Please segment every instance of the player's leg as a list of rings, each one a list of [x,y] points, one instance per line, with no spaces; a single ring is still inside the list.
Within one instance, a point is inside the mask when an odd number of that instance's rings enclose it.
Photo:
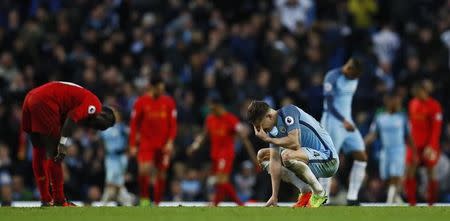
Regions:
[[[213,164],[214,163],[213,167],[216,179],[216,192],[213,201],[213,205],[216,206],[221,202],[226,195],[237,204],[242,207],[245,204],[240,200],[234,187],[231,183],[229,178],[233,167],[234,158],[225,157],[214,160]]]
[[[432,205],[437,202],[438,196],[439,184],[438,186],[437,176],[435,168],[436,162],[425,161],[427,175],[428,179],[427,194],[427,201],[429,205]]]
[[[322,119],[321,123],[327,131],[331,138],[333,142],[335,148],[335,152],[339,155],[340,150],[347,135],[347,131],[343,128],[342,123],[333,118],[324,116]],[[328,195],[329,199],[330,198],[329,193],[330,195],[331,185],[331,178],[329,177],[321,177],[320,176],[319,181],[325,190]],[[330,200],[326,202],[329,204]]]
[[[138,182],[139,188],[140,206],[149,206],[150,204],[150,181],[152,169],[153,169],[154,151],[145,149],[140,149],[138,153],[138,158],[137,156],[138,164]]]
[[[416,194],[417,189],[417,185],[416,176],[417,166],[414,162],[413,157],[413,150],[409,147],[406,151],[406,174],[404,186],[405,191],[407,200],[408,200],[408,203],[412,206],[416,205],[417,201]],[[419,156],[419,161],[418,163],[420,164],[421,159],[420,155],[416,155]]]
[[[47,155],[47,159],[46,161],[52,190],[52,194],[54,201],[54,205],[59,206],[74,206],[74,204],[67,201],[64,192],[64,179],[62,166],[62,162],[53,160],[57,153],[57,148],[59,140],[58,138],[52,136],[42,135],[41,140],[46,149]]]
[[[282,166],[281,173],[281,178],[284,182],[289,183],[293,185],[298,189],[300,193],[304,193],[311,192],[311,190],[308,184],[304,183],[301,179],[296,176],[295,173],[286,168],[286,167]],[[263,170],[267,171],[268,172],[270,157],[270,148],[263,148],[258,151],[257,156],[258,162]]]
[[[40,192],[41,200],[43,206],[48,206],[52,204],[53,198],[50,193],[50,181],[46,160],[47,159],[46,155],[46,151],[45,147],[40,140],[40,135],[35,133],[31,133],[30,136],[33,147],[32,158],[32,166],[36,184]]]
[[[106,156],[104,161],[105,165],[106,172],[105,181],[105,187],[101,200],[102,204],[105,205],[110,201],[115,199],[117,195],[117,192],[118,188],[116,184],[115,186],[115,179],[117,179],[119,171],[118,170],[118,166],[117,158]]]
[[[158,149],[155,153],[155,163],[157,171],[156,172],[156,177],[154,187],[154,202],[157,206],[160,203],[164,195],[166,184],[167,170],[169,167],[171,155],[167,153],[163,153],[162,149]]]
[[[347,200],[349,205],[358,205],[358,195],[366,174],[367,160],[367,155],[365,151],[364,143],[361,135],[359,131],[356,131],[349,133],[349,135],[345,140],[343,144],[344,152],[347,153],[351,153],[354,161],[350,172],[349,179],[349,184],[347,196]]]
[[[117,200],[121,205],[126,206],[132,206],[135,200],[134,196],[130,193],[128,191],[126,187],[125,186],[125,175],[128,163],[128,161],[127,157],[124,153],[120,158],[119,156],[118,164],[120,169],[116,180],[115,179],[117,186]]]

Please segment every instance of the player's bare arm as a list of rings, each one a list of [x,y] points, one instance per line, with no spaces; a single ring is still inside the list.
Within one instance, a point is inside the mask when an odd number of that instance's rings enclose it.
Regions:
[[[281,174],[281,158],[279,152],[279,147],[273,147],[275,148],[270,148],[270,164],[269,169],[271,177],[272,189],[272,195],[266,204],[266,207],[271,206],[277,206],[278,200],[278,194],[280,182]]]
[[[241,140],[246,150],[252,161],[256,167],[259,167],[259,164],[257,160],[256,153],[253,146],[248,138],[248,133],[249,135],[248,129],[249,128],[241,123],[240,122],[236,128],[237,135]]]
[[[195,137],[194,141],[187,149],[186,153],[189,157],[190,156],[200,148],[203,143],[206,139],[207,132],[206,127],[204,128],[203,128],[201,132]]]
[[[255,134],[255,135],[264,141],[272,144],[276,146],[280,146],[285,148],[294,150],[298,150],[301,146],[299,139],[300,135],[300,131],[299,129],[295,129],[289,132],[287,136],[279,138],[273,138],[268,135],[264,130],[259,130],[255,127],[254,126]]]
[[[66,118],[65,122],[61,130],[61,136],[57,149],[57,154],[54,159],[56,161],[62,161],[67,153],[67,146],[70,142],[69,141],[70,137],[72,134],[76,126],[76,124],[73,120],[68,117],[69,118]]]
[[[375,132],[369,132],[364,138],[364,142],[365,146],[369,146],[371,144],[375,141],[377,137],[377,133]]]

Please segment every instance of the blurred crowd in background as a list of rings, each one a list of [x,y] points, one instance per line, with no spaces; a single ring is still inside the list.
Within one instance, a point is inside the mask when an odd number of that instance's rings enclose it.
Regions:
[[[410,98],[410,86],[417,80],[428,78],[434,82],[433,96],[442,103],[444,111],[444,125],[442,137],[442,154],[439,166],[440,202],[450,202],[450,56],[450,0],[418,0],[400,1],[378,0],[245,0],[238,1],[175,0],[1,0],[0,8],[0,196],[17,200],[39,200],[33,180],[31,165],[31,147],[24,134],[20,132],[21,107],[24,96],[31,89],[48,81],[59,80],[74,82],[92,91],[108,104],[118,106],[127,124],[134,101],[145,91],[150,75],[161,75],[167,86],[168,92],[177,102],[179,129],[165,199],[171,201],[209,201],[213,190],[209,176],[208,143],[195,157],[187,157],[185,153],[194,136],[200,130],[207,112],[206,97],[211,94],[221,95],[228,110],[238,115],[245,122],[244,115],[250,99],[264,100],[274,107],[294,103],[319,120],[322,112],[322,88],[323,76],[329,69],[339,67],[352,55],[363,59],[364,69],[354,101],[353,109],[354,119],[362,134],[366,134],[374,113],[382,105],[381,94],[395,90],[403,96],[405,107]],[[79,128],[74,134],[64,165],[66,192],[69,199],[89,202],[99,200],[104,186],[104,151],[97,133]],[[241,145],[237,144],[237,156],[232,179],[242,200],[265,201],[270,195],[270,177],[265,173],[256,173]],[[376,202],[385,201],[385,187],[378,174],[378,144],[367,147],[369,158],[368,175],[360,193],[361,201]],[[331,193],[337,202],[345,199],[346,180],[336,176]],[[137,192],[136,173],[136,162],[131,159],[126,177],[126,185],[131,192]],[[280,201],[292,201],[298,198],[293,187],[283,183]],[[349,166],[343,158],[339,174],[348,174]],[[251,139],[257,150],[266,146],[252,136]]]

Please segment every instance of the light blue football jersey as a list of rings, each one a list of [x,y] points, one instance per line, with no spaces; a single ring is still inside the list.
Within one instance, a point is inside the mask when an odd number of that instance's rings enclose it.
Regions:
[[[397,148],[405,148],[406,144],[405,143],[405,139],[410,132],[408,120],[406,113],[402,112],[389,113],[389,112],[384,111],[377,114],[376,115],[370,128],[370,132],[376,132],[378,135],[382,144],[384,151],[393,151]]]

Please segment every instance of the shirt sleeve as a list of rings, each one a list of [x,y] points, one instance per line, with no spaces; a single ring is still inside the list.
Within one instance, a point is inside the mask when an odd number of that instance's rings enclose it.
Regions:
[[[285,107],[284,107],[279,111],[281,111],[281,115],[283,122],[286,127],[287,131],[287,133],[291,132],[291,131],[296,129],[300,129],[299,118],[300,120],[300,113],[298,109],[298,108],[293,105],[289,105]]]
[[[337,78],[333,72],[329,73],[328,73],[324,81],[324,92],[325,102],[326,102],[329,113],[330,113],[340,121],[344,121],[345,119],[342,114],[339,113],[339,112],[334,105],[334,97],[336,93],[336,82]]]
[[[438,149],[440,146],[440,139],[442,127],[442,117],[443,119],[442,113],[442,109],[439,103],[436,102],[433,106],[432,108],[431,121],[432,121],[431,134],[429,145],[436,149]]]
[[[135,147],[136,145],[137,136],[137,132],[139,125],[138,125],[142,118],[141,103],[139,99],[135,102],[131,115],[130,124],[129,144],[131,147]]]
[[[169,103],[169,113],[168,113],[170,117],[169,122],[169,139],[170,139],[174,140],[176,136],[177,132],[177,111],[175,102],[171,97],[168,103]]]
[[[70,111],[68,115],[75,123],[79,122],[79,121],[87,118],[90,116],[100,113],[102,110],[101,104],[98,98],[96,97],[89,97],[88,95],[80,105]]]
[[[371,123],[369,131],[372,133],[378,133],[379,129],[378,122],[378,115],[379,114],[375,115],[373,122]]]

